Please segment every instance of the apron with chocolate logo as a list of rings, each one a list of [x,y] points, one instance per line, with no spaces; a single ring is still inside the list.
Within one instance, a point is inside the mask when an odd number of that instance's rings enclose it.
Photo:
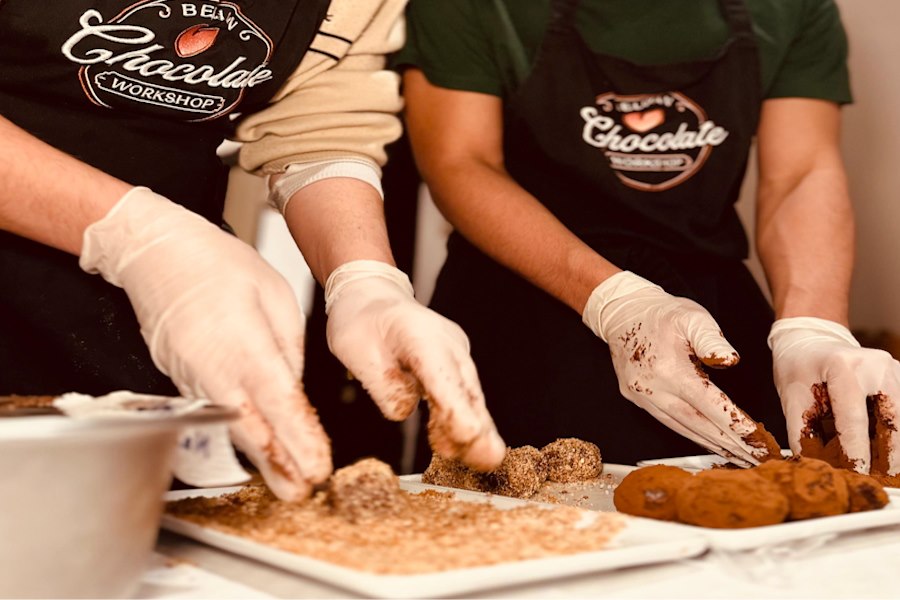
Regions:
[[[140,0],[136,2],[76,0],[54,3],[51,10],[26,0],[6,0],[0,8],[0,114],[51,145],[131,184],[146,186],[218,224],[222,222],[227,170],[215,152],[242,116],[263,108],[301,61],[326,14],[328,0],[239,0]],[[77,258],[5,232],[0,234],[0,393],[52,394],[70,391],[98,394],[124,388],[139,392],[174,393],[174,386],[153,366],[125,292],[78,268]]]
[[[773,311],[742,262],[748,252],[746,237],[735,209],[762,100],[757,48],[749,15],[742,0],[719,0],[731,35],[714,56],[693,62],[646,66],[591,51],[574,24],[578,0],[553,0],[551,18],[533,66],[505,106],[505,164],[511,176],[542,203],[575,234],[620,268],[631,270],[663,286],[671,294],[695,299],[709,310],[743,358],[739,367],[712,373],[713,381],[755,418],[765,421],[781,440],[784,436],[780,406],[771,375],[771,359],[765,341]],[[695,453],[700,449],[621,397],[606,345],[592,333],[572,310],[494,262],[454,232],[448,244],[448,257],[435,289],[432,306],[458,322],[468,333],[488,404],[507,443],[540,445],[559,437],[580,437],[600,444],[606,461],[630,463],[643,458]]]

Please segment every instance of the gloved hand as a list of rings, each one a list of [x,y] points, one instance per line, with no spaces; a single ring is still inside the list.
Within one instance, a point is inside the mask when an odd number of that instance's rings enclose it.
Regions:
[[[303,365],[303,317],[288,283],[260,257],[255,250],[194,213],[140,186],[127,192],[106,216],[85,229],[80,265],[86,272],[99,273],[109,282],[125,290],[133,306],[155,365],[172,379],[184,397],[203,398],[240,409],[242,417],[231,425],[232,439],[258,467],[272,490],[282,499],[299,500],[309,495],[314,484],[324,481],[331,472],[330,443],[300,384]]]
[[[430,411],[429,436],[433,450],[448,458],[459,458],[474,469],[489,470],[496,468],[504,457],[506,448],[487,410],[475,367],[470,357],[468,339],[459,326],[422,305],[414,299],[412,285],[404,273],[386,263],[359,259],[340,266],[328,278],[325,288],[328,345],[334,354],[362,384],[388,420],[402,420],[409,416],[423,397],[427,399]]]
[[[623,271],[608,278],[593,291],[584,309],[583,320],[609,346],[621,393],[671,429],[737,464],[745,466],[757,463],[770,453],[758,429],[758,425],[709,380],[701,365],[717,368],[731,367],[739,361],[738,353],[726,340],[716,322],[703,307],[691,300],[670,295],[658,286],[628,271]]]
[[[786,418],[789,440],[793,453],[801,453],[801,440],[816,437],[817,422],[824,416],[833,415],[836,436],[850,466],[863,473],[873,471],[891,475],[900,473],[900,436],[895,434],[898,422],[896,398],[900,398],[900,363],[885,351],[862,347],[847,328],[835,322],[811,317],[778,319],[772,326],[768,341],[773,353],[774,377]],[[869,424],[866,397],[873,396],[876,433],[875,446],[870,446]],[[874,447],[877,455],[870,457],[870,447]]]

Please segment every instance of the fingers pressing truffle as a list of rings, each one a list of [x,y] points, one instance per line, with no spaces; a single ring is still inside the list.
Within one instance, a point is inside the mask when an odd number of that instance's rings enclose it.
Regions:
[[[529,498],[537,492],[547,478],[547,471],[540,451],[530,445],[516,448],[508,448],[506,455],[497,470],[486,474],[487,491],[501,495],[519,498]]]
[[[486,473],[482,473],[471,470],[458,460],[444,458],[435,454],[423,475],[422,481],[431,484],[520,498],[528,498],[536,493],[547,478],[547,472],[541,452],[530,445],[516,448],[508,448],[502,463],[496,470]]]
[[[603,468],[599,448],[594,444],[573,438],[558,439],[540,450],[530,446],[508,448],[503,461],[496,470],[486,473],[473,471],[457,460],[444,458],[434,453],[430,464],[423,474],[422,481],[430,484],[528,499],[539,491],[546,480],[567,483],[588,481],[599,477]]]
[[[401,514],[407,507],[407,495],[399,488],[399,479],[393,472],[390,466],[376,459],[363,459],[353,464],[335,471],[327,483],[326,494],[326,501],[333,511],[352,522]]]

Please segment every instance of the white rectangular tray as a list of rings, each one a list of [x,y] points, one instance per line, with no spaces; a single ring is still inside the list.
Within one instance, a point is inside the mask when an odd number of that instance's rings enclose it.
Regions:
[[[678,467],[693,472],[709,469],[715,466],[727,464],[728,461],[722,457],[712,454],[700,455],[657,459],[644,460],[637,463],[639,467],[654,465],[665,465]],[[889,496],[900,496],[900,488],[894,487],[884,487]],[[782,450],[782,455],[787,457],[792,455],[791,450]]]
[[[807,545],[819,538],[828,539],[840,534],[887,526],[900,524],[900,506],[892,499],[888,505],[878,510],[795,521],[774,525],[741,529],[715,529],[684,525],[679,526],[704,536],[709,542],[711,548],[720,550],[735,551],[760,550],[780,548],[789,549],[791,545]]]
[[[638,462],[636,466],[641,467],[655,465],[665,465],[678,467],[690,471],[695,472],[712,468],[716,466],[728,464],[727,459],[714,454],[709,454],[705,455],[700,455],[644,460]],[[791,455],[791,450],[782,450],[782,455],[786,457]]]
[[[656,521],[626,516],[625,527],[616,537],[610,547],[603,550],[549,558],[504,563],[488,566],[410,575],[381,575],[340,566],[321,560],[280,550],[243,538],[200,526],[167,514],[161,523],[164,528],[212,546],[250,558],[369,597],[399,598],[419,598],[448,596],[569,576],[606,571],[624,567],[683,559],[698,555],[707,550],[708,544],[703,536],[682,526]],[[524,505],[523,500],[447,488],[401,480],[401,488],[415,494],[427,488],[453,492],[458,499],[465,501],[487,502],[501,509]],[[194,496],[215,496],[234,491],[240,488],[216,488],[203,490],[183,490],[166,494],[167,501]],[[595,514],[585,510],[586,517]]]

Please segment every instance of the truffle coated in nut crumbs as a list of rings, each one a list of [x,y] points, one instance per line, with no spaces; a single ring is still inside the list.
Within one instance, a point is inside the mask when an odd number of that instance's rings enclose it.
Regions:
[[[516,448],[508,448],[502,462],[496,470],[484,474],[468,468],[460,460],[444,458],[435,453],[428,467],[421,478],[424,483],[520,498],[529,498],[538,491],[546,479],[546,470],[541,452],[529,445]]]
[[[486,491],[501,495],[519,498],[529,498],[537,492],[547,478],[547,472],[541,452],[532,446],[524,446],[515,448],[508,448],[503,461],[495,471],[485,474]]]
[[[547,445],[541,450],[547,470],[547,476],[550,481],[565,483],[579,482],[599,477],[602,471],[602,462],[599,448],[593,443],[574,438],[561,438]]]
[[[407,495],[400,490],[398,478],[388,464],[373,458],[368,458],[336,470],[326,484],[326,501],[335,513],[352,522],[378,518],[402,512],[407,506]]]
[[[484,479],[484,474],[471,470],[458,460],[445,458],[434,452],[430,463],[422,475],[422,481],[429,484],[481,492],[486,491],[487,485]]]

